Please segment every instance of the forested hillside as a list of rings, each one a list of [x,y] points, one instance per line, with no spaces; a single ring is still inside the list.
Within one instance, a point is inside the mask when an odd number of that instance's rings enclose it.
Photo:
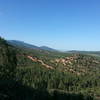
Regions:
[[[51,100],[91,100],[100,99],[100,74],[99,76],[100,70],[100,61],[97,56],[97,58],[91,55],[67,53],[63,53],[54,51],[54,52],[43,50],[34,50],[26,48],[19,47],[15,47],[7,44],[7,43],[4,39],[0,38],[0,100]]]
[[[13,47],[7,44],[5,40],[1,38],[0,39],[0,79],[6,79],[4,80],[8,79],[12,79],[14,77],[14,73],[16,69],[17,61],[16,56],[16,52],[15,52]]]

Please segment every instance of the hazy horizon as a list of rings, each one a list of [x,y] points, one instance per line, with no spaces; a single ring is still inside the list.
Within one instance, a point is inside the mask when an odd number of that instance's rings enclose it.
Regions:
[[[20,40],[6,40],[9,41],[14,41],[27,43],[27,44],[35,46],[40,47],[44,46],[50,48],[63,52],[72,51],[94,51],[95,52],[96,51],[100,51],[100,50],[85,50],[73,49],[59,49],[51,47],[47,45],[37,45],[30,43]],[[5,38],[4,37],[4,39],[5,39]]]
[[[98,0],[36,0],[7,0],[1,0],[0,3],[0,36],[8,40],[17,40],[24,41],[24,42],[38,46],[47,46],[56,49],[64,51],[72,50],[91,51],[100,51],[100,47],[99,43],[100,41],[100,12],[100,1]]]

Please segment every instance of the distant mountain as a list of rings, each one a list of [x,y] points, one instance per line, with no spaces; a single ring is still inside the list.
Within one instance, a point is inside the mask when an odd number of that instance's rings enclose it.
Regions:
[[[100,54],[100,51],[82,51],[74,50],[70,50],[72,51],[68,51],[66,52],[73,53],[77,53],[90,54]]]
[[[15,46],[21,47],[22,48],[35,49],[41,49],[37,46],[26,43],[22,41],[14,40],[8,40],[8,44]]]
[[[9,40],[7,41],[8,43],[9,44],[17,47],[31,49],[42,50],[53,51],[57,51],[57,50],[50,48],[46,46],[42,46],[40,47],[30,44],[26,43],[22,41],[14,40]]]
[[[83,51],[75,50],[71,50],[66,52],[73,53],[90,53],[92,51]]]
[[[41,46],[40,48],[44,50],[52,51],[56,51],[58,50],[45,46]]]
[[[100,51],[82,51],[74,50],[70,50],[72,51],[67,51],[67,53],[71,53],[80,54],[84,54],[97,57],[100,57]]]

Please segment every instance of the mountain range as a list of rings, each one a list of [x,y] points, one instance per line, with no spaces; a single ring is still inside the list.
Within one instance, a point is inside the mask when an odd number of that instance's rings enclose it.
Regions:
[[[7,41],[8,43],[9,44],[16,47],[17,46],[18,47],[30,49],[42,50],[53,51],[58,51],[58,50],[45,46],[39,46],[41,47],[37,46],[23,42],[24,41],[13,40],[9,40]]]

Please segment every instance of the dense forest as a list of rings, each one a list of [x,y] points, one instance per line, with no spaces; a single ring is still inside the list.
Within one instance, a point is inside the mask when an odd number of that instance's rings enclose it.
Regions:
[[[16,46],[16,47],[7,43],[7,41],[1,38],[0,39],[0,100],[95,100],[99,100],[100,98],[100,58],[90,55],[86,54],[72,53],[63,53],[56,51],[41,50],[37,50],[25,48],[20,48]]]

